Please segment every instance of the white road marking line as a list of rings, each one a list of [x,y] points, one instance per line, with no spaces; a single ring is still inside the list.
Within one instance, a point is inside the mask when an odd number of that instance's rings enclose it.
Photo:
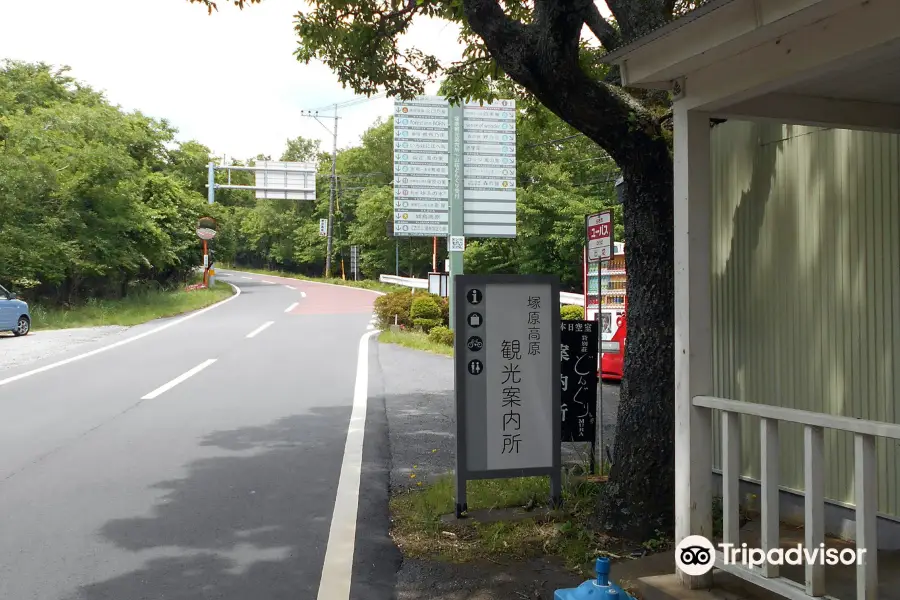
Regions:
[[[296,308],[299,304],[300,303],[296,302],[292,304],[283,312],[288,313],[292,311],[292,310]]]
[[[0,387],[15,381],[71,363],[75,362],[130,343],[177,325],[211,310],[237,298],[241,293],[240,288],[230,282],[226,282],[234,288],[236,293],[232,296],[222,301],[151,330],[106,346],[78,355],[29,371],[0,380]]]
[[[277,284],[276,283],[276,282],[265,280],[263,280],[263,283],[273,285]]]
[[[303,298],[307,297],[307,294],[305,292],[301,292],[301,297]]]
[[[149,400],[155,398],[178,385],[194,375],[198,373],[214,363],[218,359],[208,359],[199,365],[186,372],[146,395],[141,398],[141,400]]]
[[[272,325],[275,321],[270,321],[265,323],[247,335],[246,338],[252,338],[254,337]]]
[[[376,332],[368,332],[360,340],[353,404],[329,534],[318,592],[317,600],[349,600],[353,566],[361,473],[368,393],[368,360],[369,340]]]
[[[245,276],[241,278],[247,280],[252,280],[252,278],[250,277]]]
[[[285,285],[286,288],[292,290],[296,290],[296,288],[290,285]]]

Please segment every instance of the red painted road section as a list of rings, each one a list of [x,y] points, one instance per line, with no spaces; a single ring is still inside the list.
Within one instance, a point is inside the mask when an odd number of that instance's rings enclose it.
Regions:
[[[289,285],[296,288],[298,306],[288,313],[294,315],[368,314],[372,314],[374,301],[379,295],[370,291],[348,286],[327,285],[287,278],[267,276],[254,276],[254,279],[272,281],[282,285]],[[307,297],[299,297],[301,291],[305,293]]]

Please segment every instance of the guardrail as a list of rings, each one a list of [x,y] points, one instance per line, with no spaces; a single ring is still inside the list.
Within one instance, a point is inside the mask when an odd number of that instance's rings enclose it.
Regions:
[[[380,275],[380,281],[384,283],[419,289],[428,289],[428,280],[423,279],[402,277],[391,275]],[[584,306],[584,296],[579,294],[560,292],[560,303],[563,305],[571,305]]]

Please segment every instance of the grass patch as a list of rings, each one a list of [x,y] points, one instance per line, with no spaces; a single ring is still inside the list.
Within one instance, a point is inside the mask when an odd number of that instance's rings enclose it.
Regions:
[[[533,519],[487,523],[470,522],[463,525],[447,525],[440,518],[454,511],[454,486],[452,477],[446,476],[429,485],[415,488],[400,493],[391,498],[392,535],[406,557],[463,562],[481,558],[496,561],[504,558],[520,560],[536,556],[552,555],[561,558],[568,567],[588,577],[593,574],[592,560],[601,555],[617,557],[622,543],[595,532],[592,526],[592,516],[603,484],[571,476],[564,477],[563,510],[555,513],[546,511],[550,490],[548,477],[537,477],[501,480],[481,480],[469,482],[467,489],[469,510],[521,507],[536,513]]]
[[[276,270],[260,269],[234,265],[226,265],[222,263],[221,268],[229,269],[262,275],[267,275],[300,280],[305,281],[317,282],[371,290],[386,293],[395,292],[401,290],[409,291],[410,288],[388,284],[375,280],[361,280],[355,281],[351,279],[346,280],[339,278],[316,278],[304,276],[299,274]]]
[[[393,332],[389,330],[382,332],[379,337],[380,342],[400,345],[408,348],[449,356],[453,356],[453,347],[433,341],[425,333],[412,331],[414,332],[407,331]]]
[[[33,330],[46,330],[82,327],[120,325],[121,326],[133,326],[159,318],[175,316],[212,305],[234,294],[233,288],[225,282],[217,282],[213,288],[190,291],[186,291],[183,286],[173,290],[157,289],[145,289],[135,290],[123,299],[113,300],[91,300],[82,305],[68,308],[45,307],[38,305],[31,307]]]

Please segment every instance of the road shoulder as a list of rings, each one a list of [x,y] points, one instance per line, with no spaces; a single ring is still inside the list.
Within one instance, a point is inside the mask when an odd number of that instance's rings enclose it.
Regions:
[[[378,362],[373,371],[378,371],[384,390],[383,397],[390,452],[390,495],[403,494],[426,485],[454,469],[455,431],[452,358],[432,354],[395,345],[379,343],[377,347]],[[396,579],[396,599],[402,600],[491,600],[552,599],[554,590],[578,585],[583,579],[566,570],[557,559],[537,558],[521,561],[475,561],[462,564],[403,557]]]

